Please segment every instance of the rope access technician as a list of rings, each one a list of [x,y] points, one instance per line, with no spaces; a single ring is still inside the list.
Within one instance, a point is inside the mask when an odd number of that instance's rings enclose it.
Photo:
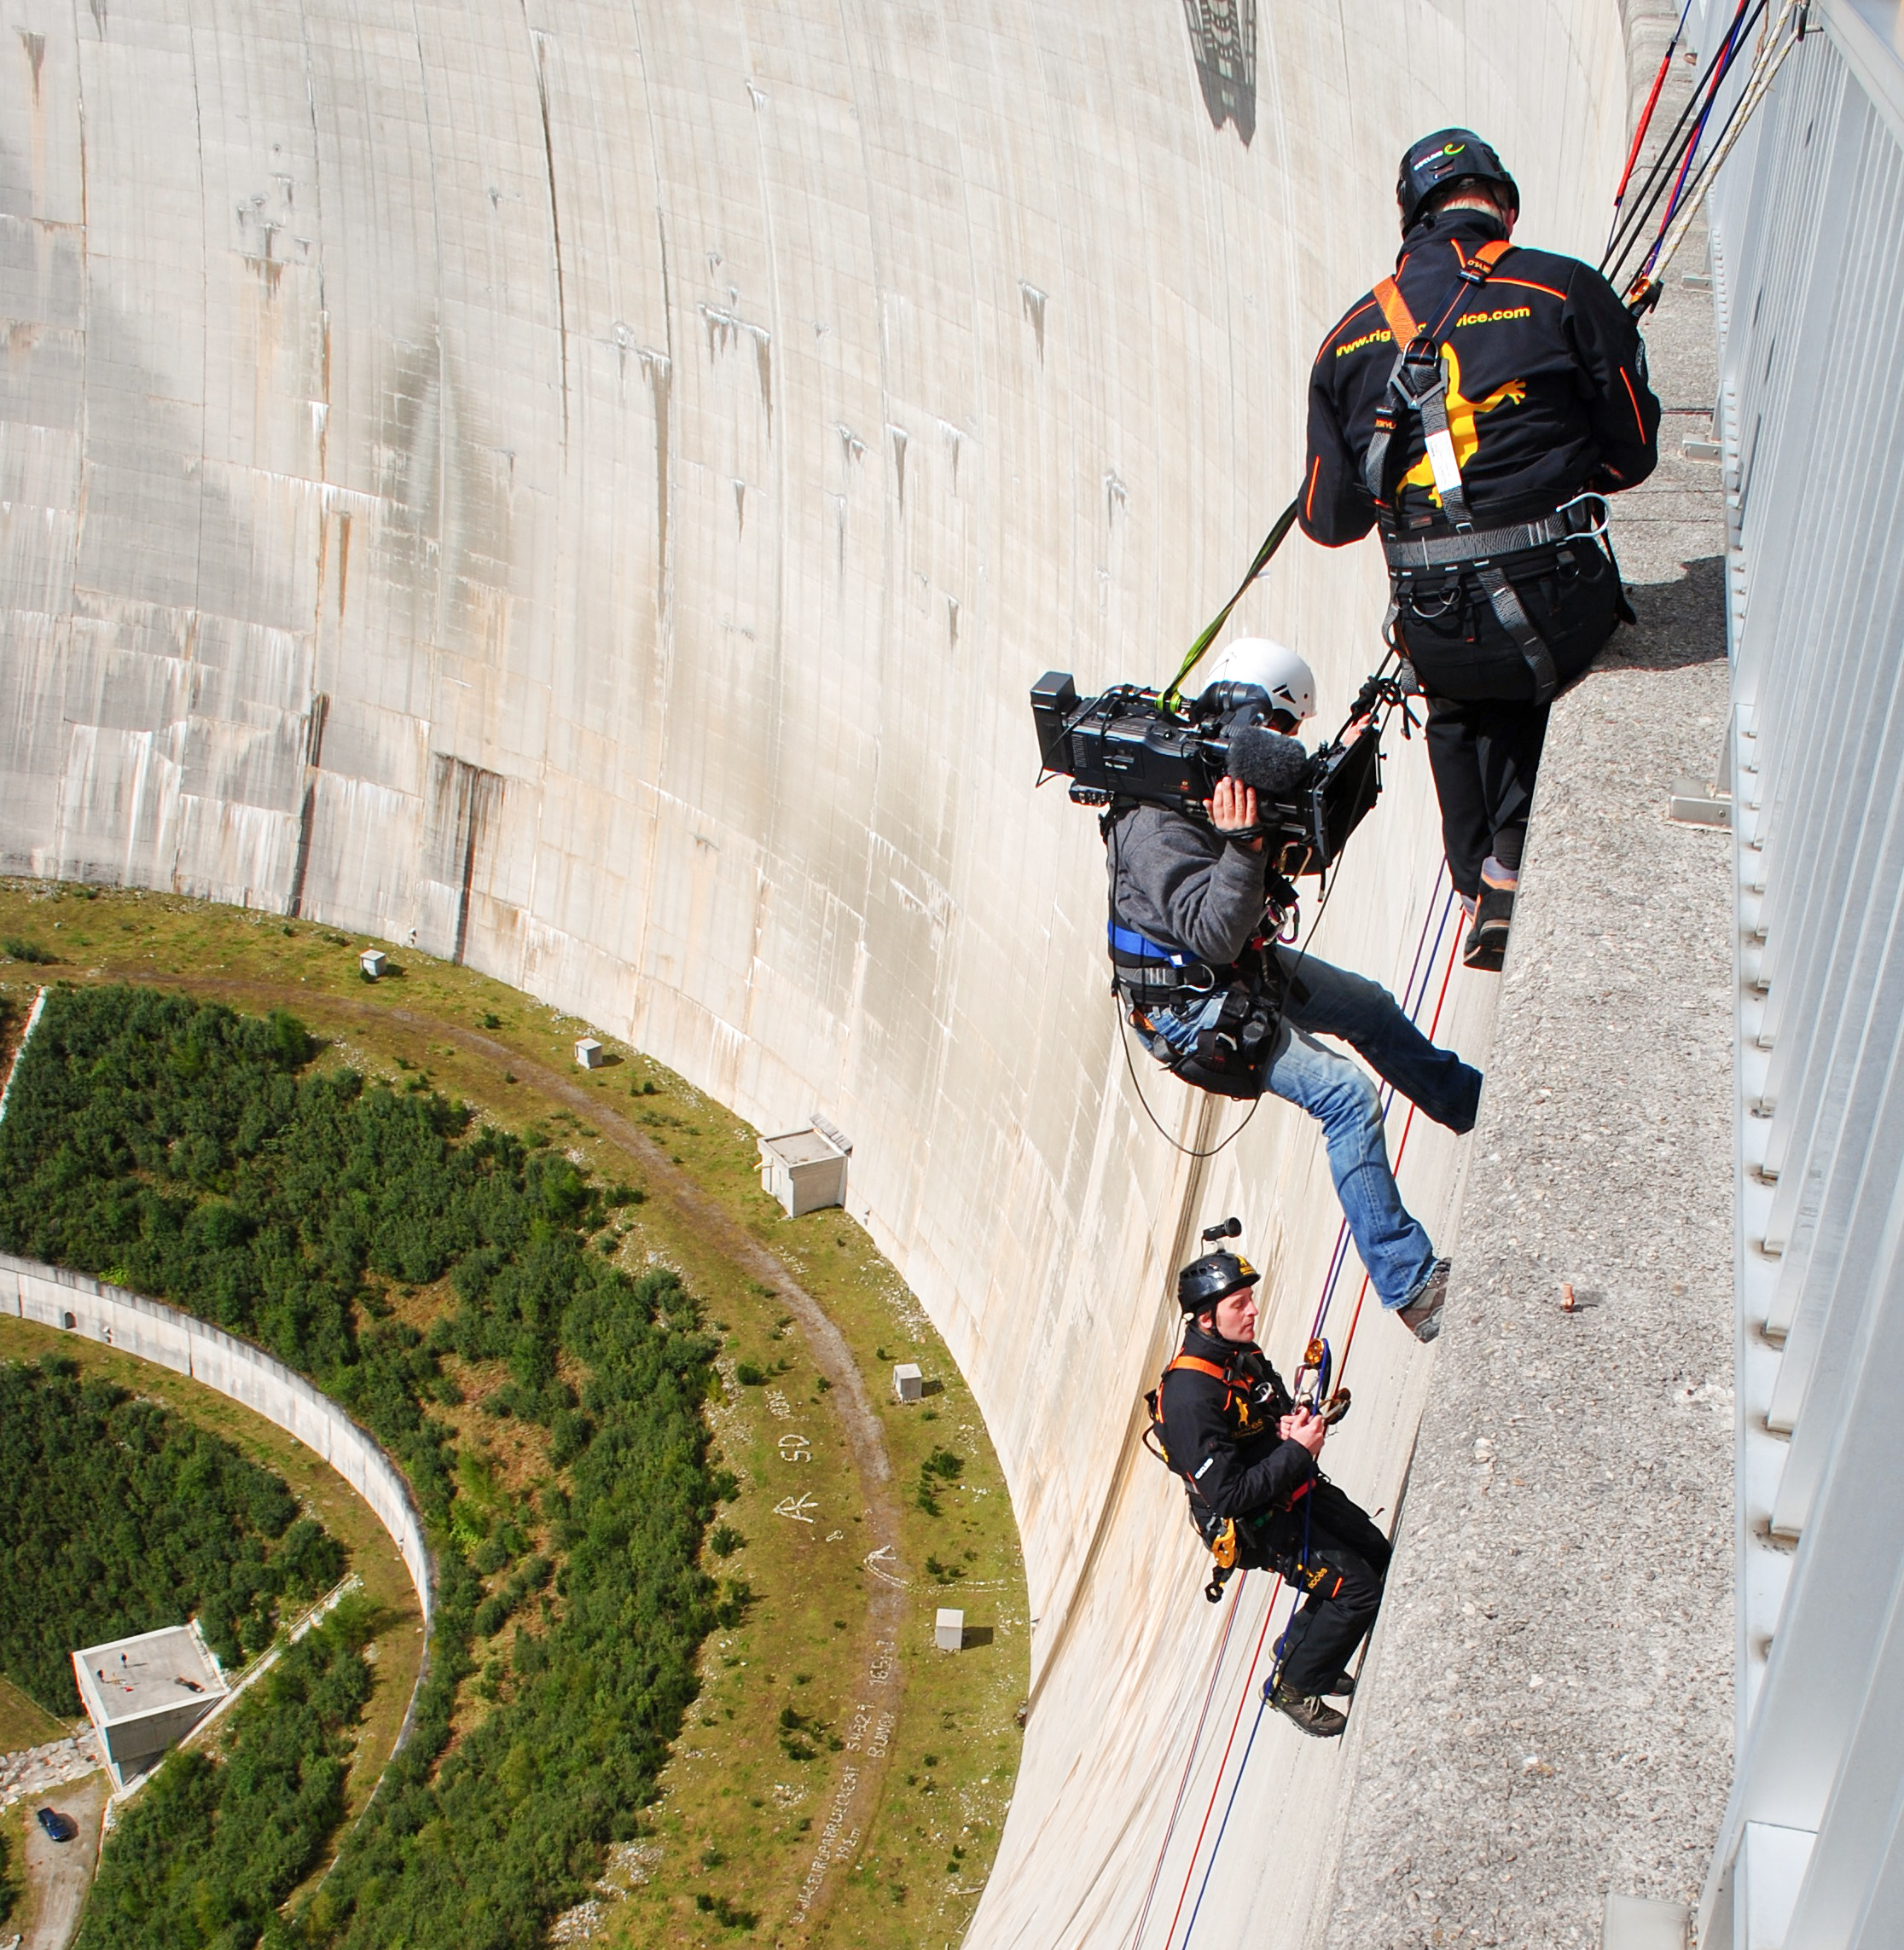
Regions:
[[[1168,1462],[1186,1481],[1193,1522],[1213,1548],[1223,1527],[1233,1528],[1234,1567],[1275,1570],[1306,1597],[1276,1647],[1281,1661],[1265,1697],[1306,1732],[1321,1738],[1340,1735],[1347,1721],[1323,1696],[1350,1694],[1354,1682],[1344,1669],[1379,1612],[1391,1545],[1363,1511],[1320,1473],[1319,1461],[1328,1429],[1322,1418],[1297,1402],[1254,1339],[1257,1316],[1255,1269],[1240,1255],[1218,1250],[1192,1262],[1178,1276],[1178,1299],[1186,1318],[1182,1348],[1161,1379],[1158,1401]]]
[[[1310,378],[1308,467],[1298,508],[1304,531],[1326,547],[1349,544],[1379,524],[1391,581],[1390,626],[1429,700],[1426,736],[1452,882],[1474,921],[1463,949],[1468,966],[1498,970],[1507,939],[1527,820],[1553,696],[1586,668],[1621,620],[1633,621],[1605,537],[1605,496],[1639,484],[1655,468],[1660,406],[1648,386],[1643,344],[1633,319],[1606,279],[1575,258],[1511,245],[1520,204],[1518,188],[1490,147],[1471,131],[1454,128],[1418,141],[1402,159],[1397,192],[1404,240],[1396,273],[1357,302],[1323,341]]]
[[[1111,954],[1119,1000],[1152,1055],[1195,1087],[1252,1100],[1266,1090],[1305,1110],[1322,1124],[1331,1172],[1355,1245],[1381,1303],[1425,1343],[1437,1335],[1448,1273],[1424,1227],[1402,1205],[1387,1153],[1376,1089],[1359,1065],[1315,1040],[1325,1035],[1350,1044],[1377,1073],[1438,1123],[1463,1134],[1475,1123],[1481,1074],[1424,1036],[1381,985],[1276,944],[1284,916],[1271,895],[1292,906],[1295,892],[1270,870],[1254,787],[1225,776],[1207,804],[1208,826],[1167,806],[1115,801],[1103,820],[1109,878]],[[1302,657],[1266,639],[1238,639],[1211,663],[1203,686],[1252,687],[1267,695],[1272,730],[1288,734],[1315,711],[1314,676]]]

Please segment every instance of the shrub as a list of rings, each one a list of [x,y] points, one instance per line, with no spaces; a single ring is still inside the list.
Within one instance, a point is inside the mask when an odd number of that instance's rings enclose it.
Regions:
[[[6,937],[0,944],[8,956],[15,960],[32,965],[49,965],[56,959],[51,953],[32,941],[16,937]]]
[[[256,1339],[315,1379],[374,1432],[405,1469],[424,1514],[438,1570],[436,1630],[411,1731],[322,1884],[289,1922],[267,1915],[287,1889],[277,1865],[306,1863],[303,1828],[283,1848],[235,1824],[194,1764],[157,1801],[144,1880],[88,1912],[86,1944],[249,1946],[260,1929],[326,1950],[539,1950],[550,1918],[589,1893],[607,1843],[630,1832],[696,1692],[699,1643],[719,1619],[739,1619],[753,1599],[743,1580],[718,1584],[699,1564],[704,1533],[735,1479],[708,1466],[700,1406],[714,1378],[697,1304],[670,1272],[630,1278],[584,1247],[601,1207],[595,1187],[559,1152],[472,1120],[432,1090],[403,1094],[340,1068],[313,1071],[275,1024],[177,995],[102,987],[50,996],[0,1135],[0,1247],[95,1273],[117,1267],[127,1283]],[[541,1502],[563,1564],[534,1557],[488,1595],[467,1558],[516,1507],[505,1491],[462,1471],[446,1427],[425,1413],[447,1352],[508,1367],[500,1399],[511,1413],[585,1441]],[[459,1688],[473,1672],[467,1647],[479,1622],[492,1632],[552,1586],[535,1632],[515,1628],[502,1698],[447,1754]],[[359,1322],[386,1282],[417,1287],[450,1276],[456,1311],[425,1337],[395,1318]],[[199,1862],[227,1830],[258,1856],[253,1884],[214,1885]],[[559,1356],[587,1376],[579,1401],[557,1374]]]
[[[279,1928],[276,1908],[317,1862],[342,1819],[352,1728],[370,1694],[370,1671],[361,1653],[373,1633],[369,1607],[348,1600],[285,1653],[251,1693],[235,1705],[219,1739],[219,1759],[197,1748],[174,1754],[128,1809],[105,1846],[75,1950],[165,1950],[201,1942],[245,1950]]]
[[[282,1478],[247,1460],[234,1446],[102,1379],[82,1381],[70,1361],[35,1364],[0,1363],[0,1668],[52,1713],[70,1719],[81,1710],[69,1656],[71,1648],[178,1623],[195,1614],[220,1662],[235,1665],[270,1643],[282,1605],[312,1599],[337,1583],[346,1566],[344,1547],[315,1520],[303,1516]]]

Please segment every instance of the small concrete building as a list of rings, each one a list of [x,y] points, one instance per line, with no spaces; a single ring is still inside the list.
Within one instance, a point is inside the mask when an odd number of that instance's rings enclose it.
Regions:
[[[361,952],[359,959],[361,970],[365,976],[374,980],[379,978],[385,973],[387,964],[386,955],[380,949],[370,949]]]
[[[938,1608],[936,1612],[935,1644],[937,1649],[955,1652],[963,1649],[964,1613],[961,1609]]]
[[[851,1147],[838,1131],[816,1117],[809,1128],[758,1140],[763,1188],[779,1199],[790,1218],[816,1209],[845,1204],[848,1161]]]
[[[221,1702],[228,1690],[219,1667],[193,1622],[80,1650],[72,1655],[81,1698],[98,1733],[116,1787],[121,1790],[146,1773]]]
[[[923,1379],[921,1371],[915,1363],[896,1363],[893,1371],[893,1382],[896,1397],[902,1403],[917,1402],[923,1398]]]
[[[602,1066],[606,1059],[603,1047],[600,1042],[591,1036],[583,1036],[577,1039],[574,1044],[574,1057],[577,1065],[586,1070],[591,1070]]]

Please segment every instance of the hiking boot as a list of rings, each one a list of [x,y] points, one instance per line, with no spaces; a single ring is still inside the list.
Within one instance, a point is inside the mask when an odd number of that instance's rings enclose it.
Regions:
[[[1440,1331],[1439,1316],[1445,1303],[1451,1262],[1446,1258],[1437,1259],[1413,1298],[1397,1311],[1397,1317],[1424,1345],[1433,1341]]]
[[[1483,882],[1472,923],[1463,948],[1464,965],[1484,972],[1498,972],[1501,967],[1510,931],[1515,897],[1514,888],[1496,886]]]
[[[1332,1698],[1347,1698],[1353,1696],[1355,1687],[1355,1682],[1353,1675],[1344,1671],[1324,1689],[1327,1696]]]
[[[1346,1715],[1326,1704],[1320,1697],[1300,1695],[1278,1682],[1268,1702],[1292,1721],[1303,1732],[1317,1738],[1339,1738],[1346,1726]]]

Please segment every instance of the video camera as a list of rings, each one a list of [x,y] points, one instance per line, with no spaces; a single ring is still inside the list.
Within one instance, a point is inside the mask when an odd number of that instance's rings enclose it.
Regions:
[[[1348,728],[1397,689],[1391,680],[1372,676],[1338,738],[1315,754],[1267,727],[1269,703],[1260,688],[1239,683],[1215,684],[1179,711],[1164,707],[1157,692],[1124,684],[1080,701],[1071,674],[1050,670],[1031,688],[1031,705],[1045,773],[1069,775],[1071,800],[1087,806],[1131,801],[1163,807],[1207,825],[1206,803],[1222,777],[1234,776],[1257,790],[1259,819],[1255,831],[1268,838],[1280,871],[1288,877],[1321,873],[1332,865],[1351,833],[1373,806],[1381,789],[1379,727],[1373,723],[1345,740]]]

